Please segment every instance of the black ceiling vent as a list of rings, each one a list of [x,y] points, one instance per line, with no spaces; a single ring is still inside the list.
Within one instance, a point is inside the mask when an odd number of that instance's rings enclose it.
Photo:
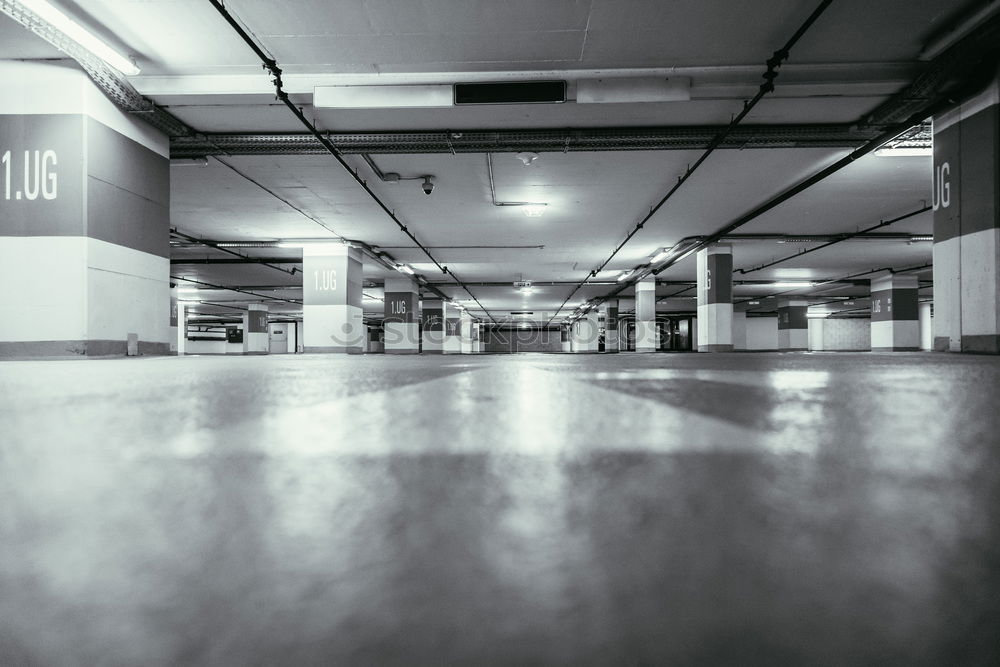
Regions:
[[[566,102],[566,81],[528,81],[526,82],[477,83],[458,83],[454,85],[455,105],[514,104],[561,103]]]

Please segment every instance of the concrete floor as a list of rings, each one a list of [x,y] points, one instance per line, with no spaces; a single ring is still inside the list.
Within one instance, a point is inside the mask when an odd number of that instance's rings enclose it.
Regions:
[[[442,664],[703,665],[998,665],[1000,654],[1000,358],[938,354],[632,355],[573,356],[184,358],[0,363],[0,665],[438,665]]]

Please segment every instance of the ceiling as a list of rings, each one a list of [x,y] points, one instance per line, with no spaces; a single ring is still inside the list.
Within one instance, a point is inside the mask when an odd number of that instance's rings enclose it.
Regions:
[[[285,89],[320,131],[353,132],[656,127],[726,125],[757,90],[768,59],[810,15],[819,0],[677,0],[413,0],[404,3],[385,0],[227,0],[226,7],[284,70]],[[409,177],[434,176],[435,190],[425,196],[418,180],[384,183],[360,154],[343,158],[440,262],[467,284],[479,303],[467,303],[474,316],[502,319],[512,311],[531,310],[539,323],[571,312],[561,308],[609,294],[620,272],[648,263],[650,256],[688,237],[708,235],[852,151],[845,146],[716,150],[590,283],[575,291],[700,156],[703,150],[541,152],[529,167],[507,151],[491,155],[496,200],[546,203],[544,215],[531,219],[517,206],[494,206],[486,153],[372,154],[379,171]],[[203,166],[179,161],[171,171],[171,226],[190,237],[239,243],[342,236],[408,264],[444,294],[467,301],[470,295],[438,270],[332,156],[292,154],[210,156]],[[304,133],[306,129],[279,100],[258,59],[207,0],[64,0],[56,4],[142,67],[132,86],[194,129],[206,133]],[[775,85],[741,124],[749,126],[855,124],[913,80],[926,64],[920,55],[930,43],[955,37],[950,31],[985,2],[835,0],[795,46]],[[923,208],[930,197],[930,157],[885,157],[869,154],[740,228],[738,234],[799,236],[847,234]],[[269,247],[232,249],[246,256],[279,260],[273,264],[204,263],[235,256],[179,239],[172,251],[174,276],[253,292],[200,291],[198,313],[227,313],[252,301],[268,301],[273,312],[299,313],[301,250]],[[312,106],[315,85],[403,85],[565,79],[569,96],[565,104],[521,104],[426,108],[320,109]],[[907,238],[931,233],[931,215],[925,212],[879,230],[899,237],[847,241],[758,271],[735,275],[736,281],[827,280],[877,269],[929,266],[932,244]],[[575,101],[580,81],[666,77],[689,85],[685,100],[583,104]],[[759,239],[733,241],[735,268],[749,270],[819,244]],[[60,53],[6,17],[0,17],[0,58],[51,59]],[[659,273],[662,308],[694,310],[694,299],[667,299],[696,278],[693,255]],[[381,282],[399,274],[369,257],[365,264],[365,312],[374,319],[381,313]],[[867,295],[866,285],[847,282],[792,292],[814,297]],[[737,283],[737,302],[778,292],[774,287]],[[521,293],[510,284],[520,279],[536,282],[532,294]],[[915,271],[926,282],[921,296],[930,296],[930,271]]]

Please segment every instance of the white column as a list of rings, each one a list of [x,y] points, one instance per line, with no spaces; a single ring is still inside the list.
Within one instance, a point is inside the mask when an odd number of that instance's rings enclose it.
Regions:
[[[445,328],[443,302],[439,299],[424,300],[421,304],[422,332],[422,353],[427,354],[442,354],[444,350]]]
[[[339,244],[308,246],[303,250],[303,290],[304,344],[306,352],[338,353],[363,354],[366,345],[366,328],[363,322],[362,301],[363,269],[361,252],[353,247]]]
[[[919,351],[921,334],[918,318],[918,278],[913,275],[897,275],[881,276],[871,281],[871,351]]]
[[[581,353],[597,352],[599,349],[599,331],[598,312],[595,310],[590,310],[574,323],[574,343],[573,348],[574,352]]]
[[[384,350],[386,354],[415,354],[419,352],[419,309],[418,286],[413,280],[401,278],[385,279],[384,290]]]
[[[473,327],[474,327],[472,316],[463,310],[460,317],[460,339],[461,353],[466,354],[476,353]]]
[[[922,350],[928,351],[933,349],[933,317],[932,312],[933,304],[930,302],[923,302],[919,304],[918,313],[920,332],[920,346]]]
[[[808,320],[807,315],[808,301],[791,300],[779,302],[778,307],[778,351],[806,351],[808,347]]]
[[[635,324],[636,352],[650,353],[657,350],[659,342],[655,319],[655,278],[647,278],[636,284],[635,311]]]
[[[699,323],[697,348],[699,352],[724,352],[733,350],[732,261],[732,247],[728,244],[714,244],[697,252],[697,310]]]
[[[445,330],[445,334],[443,346],[443,352],[447,354],[458,354],[462,352],[460,331],[461,329],[461,313],[455,304],[448,302],[442,302],[442,313],[444,318]]]
[[[604,322],[605,338],[605,353],[615,353],[619,352],[618,335],[618,319],[619,305],[617,299],[612,299],[603,303],[600,307],[600,311]]]
[[[248,310],[243,316],[243,354],[256,355],[269,354],[268,305],[252,303],[248,305]]]
[[[187,315],[184,301],[178,301],[177,306],[177,319],[178,321],[176,347],[178,356],[186,354],[187,326]]]

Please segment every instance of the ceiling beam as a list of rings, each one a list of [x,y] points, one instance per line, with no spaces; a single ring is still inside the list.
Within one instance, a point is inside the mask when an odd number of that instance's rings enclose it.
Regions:
[[[620,127],[561,129],[473,130],[430,130],[395,132],[345,133],[326,132],[322,135],[342,154],[462,153],[511,152],[529,151],[544,152],[677,150],[705,149],[724,127],[713,126],[674,126],[670,127]],[[171,138],[171,157],[175,159],[192,159],[215,155],[283,155],[322,154],[328,151],[316,137],[305,133],[209,133]],[[731,149],[856,147],[878,135],[878,129],[847,124],[815,124],[811,125],[760,125],[735,128],[718,147]],[[925,131],[926,144],[930,145],[930,128]]]

